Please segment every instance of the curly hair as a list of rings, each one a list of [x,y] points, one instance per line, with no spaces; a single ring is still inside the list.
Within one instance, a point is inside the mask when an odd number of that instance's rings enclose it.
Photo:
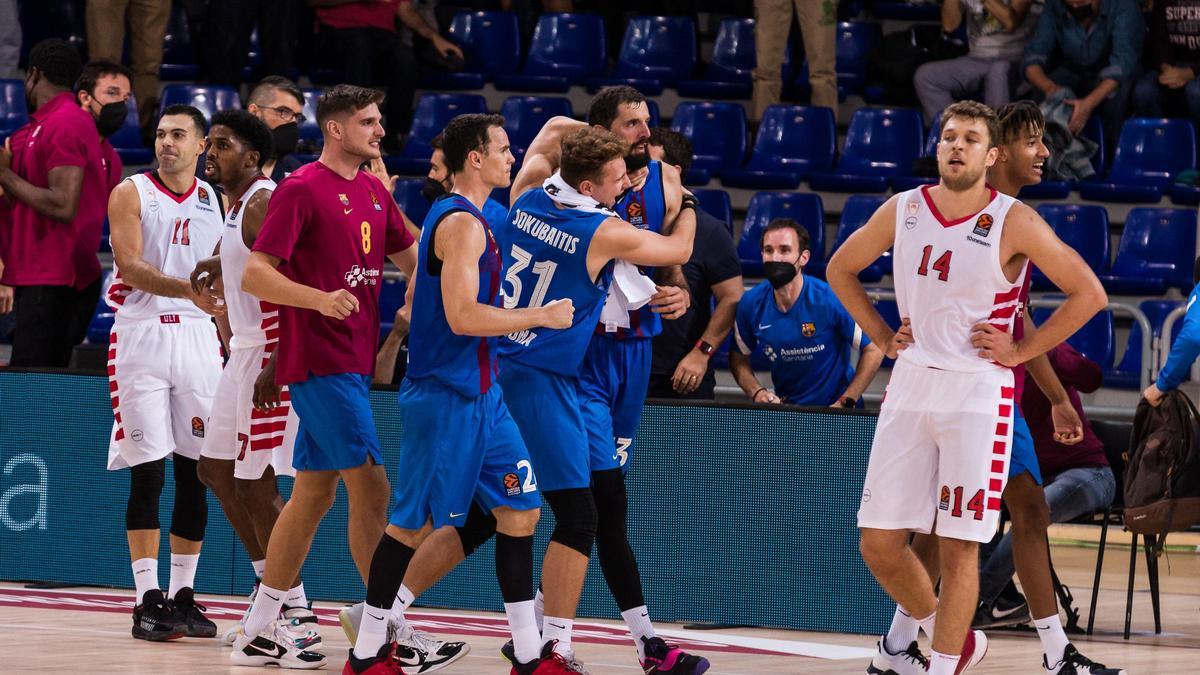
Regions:
[[[580,129],[563,138],[560,169],[563,180],[569,185],[576,188],[585,180],[599,180],[605,165],[615,159],[624,158],[629,150],[628,144],[617,135],[605,129],[589,126]]]
[[[219,125],[229,128],[247,151],[255,151],[259,153],[258,165],[260,169],[271,156],[273,149],[273,138],[269,127],[256,116],[244,110],[235,109],[217,112],[213,116],[211,122],[212,127]]]

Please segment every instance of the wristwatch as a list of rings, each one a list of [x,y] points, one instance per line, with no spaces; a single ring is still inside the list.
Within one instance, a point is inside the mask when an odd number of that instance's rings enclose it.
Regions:
[[[699,340],[694,347],[707,357],[711,358],[715,350],[714,346],[702,340]]]

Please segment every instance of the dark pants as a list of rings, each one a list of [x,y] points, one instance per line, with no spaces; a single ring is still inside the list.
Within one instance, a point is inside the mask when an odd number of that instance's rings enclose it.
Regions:
[[[1147,70],[1135,84],[1133,96],[1134,112],[1139,116],[1160,118],[1165,117],[1190,116],[1194,119],[1200,119],[1200,77],[1193,79],[1182,88],[1176,89],[1168,88],[1158,83],[1159,72],[1155,70]]]
[[[101,291],[102,277],[96,279],[93,283],[82,289],[77,289],[74,294],[74,303],[72,315],[68,331],[68,338],[72,348],[85,340],[92,316],[94,315]]]
[[[16,321],[10,365],[16,367],[66,368],[69,364],[72,348],[71,331],[77,304],[77,293],[71,286],[17,286],[14,297]]]
[[[688,394],[682,394],[674,390],[672,384],[672,373],[658,374],[651,375],[647,396],[649,398],[678,399],[683,400],[715,400],[715,376],[710,368],[695,391]]]
[[[404,44],[397,33],[375,28],[333,29],[322,25],[318,38],[318,53],[330,55],[344,72],[347,83],[365,87],[382,87],[387,90],[384,103],[385,128],[389,142],[395,143],[399,135],[408,132],[412,122],[414,94],[419,74],[415,56],[411,46]]]
[[[1135,78],[1129,77],[1120,83],[1117,89],[1099,104],[1093,114],[1100,115],[1104,127],[1106,144],[1110,154],[1115,149],[1130,101]],[[1098,86],[1101,80],[1097,72],[1080,72],[1063,65],[1047,74],[1049,78],[1058,85],[1070,88],[1079,97],[1085,97]]]
[[[302,4],[294,0],[210,0],[205,28],[207,48],[208,78],[210,83],[238,86],[242,81],[242,71],[246,64],[252,30],[257,26],[262,60],[259,76],[278,75],[293,77],[295,39]]]

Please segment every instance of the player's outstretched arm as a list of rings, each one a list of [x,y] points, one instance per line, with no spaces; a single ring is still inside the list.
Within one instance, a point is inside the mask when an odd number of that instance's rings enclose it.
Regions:
[[[518,197],[531,188],[539,186],[559,168],[561,159],[561,141],[569,133],[586,126],[586,123],[567,117],[552,117],[541,129],[528,148],[520,170],[514,179],[510,193],[510,204],[515,202]]]
[[[135,183],[126,180],[117,186],[110,195],[108,209],[113,254],[123,282],[140,291],[164,297],[177,298],[194,298],[199,296],[192,291],[190,281],[169,276],[143,259],[143,248],[142,225],[140,218],[141,202]]]
[[[681,176],[677,168],[672,165],[662,163],[660,167],[663,183],[665,208],[662,229],[663,234],[670,235],[681,221],[690,220],[694,230],[695,222],[695,198],[683,188]],[[676,319],[682,316],[691,305],[690,288],[682,269],[682,264],[674,264],[661,267],[658,276],[662,283],[659,292],[650,300],[653,311],[661,314],[667,319]],[[692,208],[683,208],[686,199]]]
[[[858,278],[859,273],[873,263],[894,244],[895,234],[896,200],[894,196],[875,212],[865,225],[848,238],[832,257],[826,270],[826,279],[840,301],[859,326],[865,331],[872,341],[893,358],[897,355],[891,352],[894,333],[878,313]]]
[[[457,211],[443,219],[435,232],[433,245],[435,255],[442,260],[442,295],[447,321],[452,331],[459,335],[486,337],[498,336],[542,326],[561,329],[570,327],[573,317],[573,305],[569,299],[556,300],[539,307],[512,309],[502,309],[478,302],[479,279],[478,260],[485,250],[487,243],[483,229],[473,215]]]
[[[589,273],[593,276],[611,260],[620,259],[637,265],[654,266],[678,265],[690,259],[695,233],[695,223],[694,216],[685,220],[669,237],[638,228],[616,217],[606,219],[597,230],[588,251],[588,261]]]
[[[282,263],[282,259],[259,251],[251,251],[243,276],[242,289],[259,298],[278,305],[284,305],[314,310],[326,316],[342,320],[359,308],[358,300],[353,294],[344,289],[327,292],[292,281],[278,271],[277,267]]]

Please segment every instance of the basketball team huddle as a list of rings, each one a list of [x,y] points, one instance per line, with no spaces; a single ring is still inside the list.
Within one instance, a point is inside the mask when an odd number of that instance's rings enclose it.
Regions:
[[[367,590],[364,601],[341,610],[341,624],[352,644],[343,673],[428,673],[461,660],[470,647],[415,630],[403,614],[418,596],[494,537],[496,573],[512,638],[502,649],[514,675],[587,672],[572,648],[573,623],[593,547],[646,674],[700,675],[710,664],[657,636],[628,537],[626,477],[649,379],[652,337],[690,304],[680,267],[692,254],[696,204],[674,167],[650,158],[647,100],[632,87],[603,88],[592,100],[587,122],[553,118],[534,139],[517,174],[500,115],[472,114],[453,118],[435,143],[450,184],[421,224],[409,222],[394,202],[380,156],[380,92],[340,84],[320,96],[316,116],[325,141],[321,156],[276,184],[262,174],[272,138],[265,124],[245,111],[220,111],[210,122],[191,106],[168,106],[156,131],[157,170],[130,177],[114,191],[108,207],[116,269],[107,297],[116,312],[108,356],[114,420],[109,469],[132,469],[126,524],[137,594],[132,635],[153,641],[218,635],[192,590],[206,523],[205,485],[213,490],[255,568],[251,608],[222,635],[235,665],[323,668],[328,660],[299,574],[315,533],[342,483],[349,501],[348,548]],[[1042,386],[1041,355],[1073,333],[1108,302],[1097,278],[1031,209],[1010,196],[1040,178],[1042,121],[1021,103],[996,111],[963,101],[945,109],[938,149],[940,183],[893,196],[831,259],[826,278],[860,327],[896,362],[881,411],[858,516],[864,560],[899,608],[867,673],[960,673],[984,658],[987,638],[970,627],[978,595],[977,546],[993,536],[1009,481],[1041,481],[1018,407],[1024,362]],[[386,258],[408,278],[409,366],[398,394],[403,433],[394,485],[390,486],[368,397],[379,331],[379,295]],[[892,248],[901,328],[893,332],[874,309],[857,274]],[[1088,661],[1072,647],[1029,592],[1050,673],[1119,673]],[[175,486],[169,591],[158,588],[158,500],[172,454]],[[1024,318],[1031,263],[1040,267],[1067,299],[1042,326]],[[533,537],[544,497],[556,520],[538,580],[534,579]],[[1056,408],[1056,440],[1077,442],[1081,424]],[[286,504],[276,488],[278,474],[296,476]],[[509,210],[488,198],[497,189],[510,190]],[[920,628],[933,639],[928,658],[916,644]],[[205,151],[205,181],[195,177],[196,162]]]

